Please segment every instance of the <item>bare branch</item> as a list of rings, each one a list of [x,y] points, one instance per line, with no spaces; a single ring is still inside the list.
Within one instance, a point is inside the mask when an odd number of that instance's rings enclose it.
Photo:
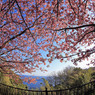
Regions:
[[[6,9],[8,10],[4,13],[3,18],[13,6],[15,2],[16,1],[14,1],[9,8],[10,9]],[[9,5],[10,5],[10,4],[9,3]]]
[[[68,0],[69,3],[75,15],[77,15],[72,5],[71,4],[70,0]]]
[[[6,65],[0,66],[0,68],[8,67],[12,67],[13,69],[13,66],[8,64],[9,65]]]
[[[0,57],[0,61],[1,59],[2,61],[10,63],[10,62],[13,63],[28,63],[32,61],[26,61],[28,62],[22,61],[8,61],[1,58]]]
[[[28,27],[27,23],[26,23],[22,14],[22,11],[17,1],[18,0],[15,0],[17,5],[22,19],[26,26],[27,27]],[[32,33],[31,33],[30,29],[28,29],[31,35],[35,42],[35,38],[34,38]]]
[[[88,25],[83,25],[75,27],[63,28],[59,29],[55,29],[55,30],[52,29],[50,30],[57,31],[65,30],[70,29],[68,30],[72,29],[75,29],[87,27],[91,26],[95,27],[95,24],[86,24]]]
[[[79,41],[77,43],[82,41],[85,37],[86,35],[91,33],[95,32],[95,28],[94,30],[86,33],[80,38],[82,39],[79,39]]]
[[[89,53],[90,55],[94,53],[95,53],[95,49],[91,48],[93,49],[83,51],[73,54],[66,56],[61,57],[64,58],[62,59],[68,58],[82,54],[86,55],[84,54]]]
[[[6,7],[10,5],[10,3],[11,3],[15,0],[11,0],[11,2],[9,3],[3,8],[1,8],[0,12],[4,10]],[[1,6],[3,7],[4,4],[7,4],[5,3]]]
[[[1,26],[0,27],[1,28],[2,28],[6,25],[10,23],[8,22],[6,23],[5,23]]]
[[[18,48],[14,48],[12,49],[11,49],[7,51],[0,54],[1,55],[3,55],[14,50],[18,50],[23,51],[23,50]]]

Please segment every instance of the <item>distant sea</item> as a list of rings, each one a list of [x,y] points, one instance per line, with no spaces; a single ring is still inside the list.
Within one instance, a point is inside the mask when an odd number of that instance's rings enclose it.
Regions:
[[[37,84],[30,83],[32,84],[26,83],[28,82],[23,81],[23,84],[27,85],[29,90],[31,89],[35,89],[38,88],[38,90],[41,86],[45,86],[44,82],[42,78],[48,79],[47,78],[47,76],[35,76],[25,75],[21,75],[21,79],[25,78],[26,76],[27,78],[30,77],[35,78],[37,82],[35,83]]]

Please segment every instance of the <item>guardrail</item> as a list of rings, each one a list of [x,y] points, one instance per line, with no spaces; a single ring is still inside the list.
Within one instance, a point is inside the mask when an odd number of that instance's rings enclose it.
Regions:
[[[0,95],[95,95],[95,81],[91,81],[91,82],[75,87],[66,89],[54,90],[48,90],[48,88],[47,88],[44,90],[43,91],[39,90],[30,90],[18,88],[10,86],[0,83]]]

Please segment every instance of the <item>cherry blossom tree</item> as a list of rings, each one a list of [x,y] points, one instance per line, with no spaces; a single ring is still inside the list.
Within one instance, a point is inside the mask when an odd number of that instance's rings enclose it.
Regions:
[[[95,53],[95,1],[93,0],[0,0],[0,69],[1,71],[6,73],[8,69],[12,69],[16,73],[21,73],[30,72],[28,73],[34,72],[38,69],[42,70],[40,71],[46,71],[39,65],[43,64],[47,66],[48,66],[46,62],[47,60],[50,64],[54,59],[59,59],[62,63],[65,59],[68,60],[72,60],[75,64],[79,61],[86,59],[84,58],[89,58],[90,56],[91,55]],[[94,44],[94,48],[86,49],[83,51],[81,47],[86,47],[91,45]],[[91,60],[92,63],[95,64],[95,58],[94,56]],[[42,52],[48,52],[44,54],[44,57]]]

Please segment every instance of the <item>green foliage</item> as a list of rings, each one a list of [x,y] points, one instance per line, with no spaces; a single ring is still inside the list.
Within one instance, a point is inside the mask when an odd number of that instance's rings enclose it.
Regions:
[[[15,78],[15,79],[10,78],[10,76],[2,73],[0,71],[0,83],[1,83],[11,86],[25,89],[26,85],[24,85],[22,81],[18,75],[14,74]],[[18,81],[17,82],[15,81],[17,78]]]
[[[26,88],[26,84],[25,86],[19,76],[14,73],[11,74],[14,74],[15,79],[14,77],[14,79],[12,78],[8,75],[1,72],[0,73],[0,83],[7,85],[8,86],[0,85],[0,89],[2,92],[1,91],[2,95],[6,95],[6,94],[11,95],[15,94],[13,95],[22,95],[22,93],[27,93],[27,91],[25,92],[24,90],[24,92],[21,90],[17,90],[19,89],[11,88],[14,87],[24,89]],[[11,87],[7,87],[10,86],[11,86]],[[15,81],[16,80],[18,81]]]
[[[53,74],[53,75],[48,77],[48,81],[50,85],[52,85],[54,89],[63,89],[71,87],[75,87],[89,82],[92,80],[95,80],[95,71],[94,67],[92,68],[85,69],[70,67],[66,68],[66,69],[62,71],[57,73],[58,74]],[[55,82],[52,82],[53,81]]]
[[[41,90],[45,90],[47,87],[49,91],[50,90],[52,89],[52,88],[48,82],[45,78],[42,78],[44,82],[45,86],[41,86],[40,89]]]

